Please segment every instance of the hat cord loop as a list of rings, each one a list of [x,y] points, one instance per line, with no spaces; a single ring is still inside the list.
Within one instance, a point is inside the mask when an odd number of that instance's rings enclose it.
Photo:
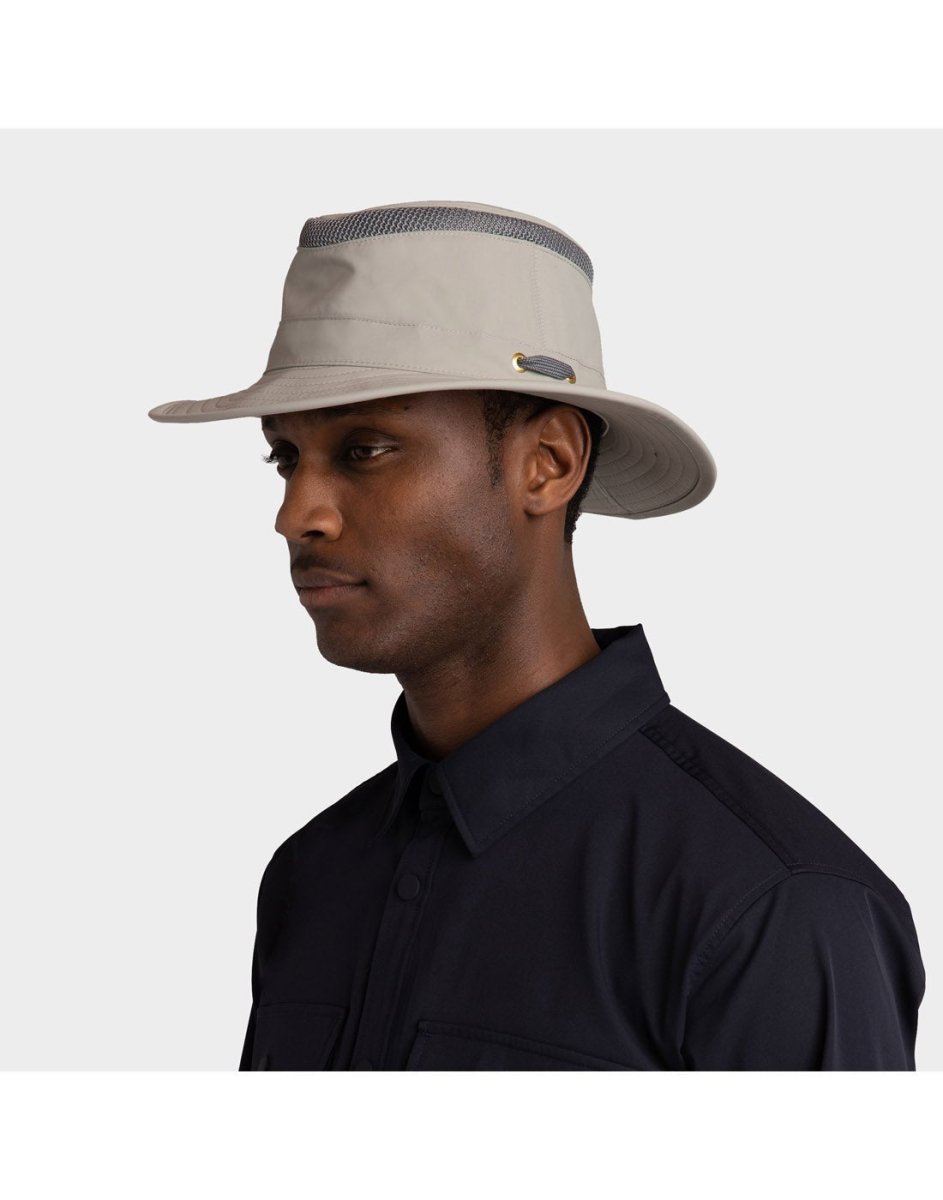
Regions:
[[[527,356],[519,352],[512,357],[515,369],[522,372],[528,370],[543,374],[558,379],[566,379],[575,384],[576,378],[572,366],[558,359],[542,355]]]

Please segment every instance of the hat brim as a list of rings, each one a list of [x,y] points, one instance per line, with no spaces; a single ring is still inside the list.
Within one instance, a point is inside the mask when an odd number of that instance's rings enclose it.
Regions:
[[[639,519],[683,511],[699,503],[713,490],[717,468],[710,451],[694,430],[667,409],[636,396],[526,374],[518,379],[463,379],[450,375],[360,366],[340,365],[279,368],[265,373],[254,385],[237,392],[195,401],[173,401],[153,407],[147,415],[157,422],[190,423],[311,410],[412,393],[490,389],[520,392],[585,408],[600,415],[608,426],[600,443],[594,474],[580,512]]]

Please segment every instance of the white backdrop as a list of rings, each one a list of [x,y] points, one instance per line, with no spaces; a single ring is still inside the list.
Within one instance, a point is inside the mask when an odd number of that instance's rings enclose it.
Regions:
[[[943,929],[936,851],[939,838],[939,464],[943,311],[943,134],[935,131],[523,131],[4,131],[2,322],[9,447],[2,476],[5,557],[3,823],[0,851],[4,955],[0,1069],[236,1069],[250,1006],[249,973],[259,876],[276,844],[394,757],[388,724],[398,681],[338,668],[319,658],[312,621],[291,587],[286,544],[273,527],[281,490],[256,419],[160,426],[145,415],[154,404],[236,391],[260,377],[275,332],[284,276],[306,217],[408,199],[474,200],[527,212],[559,225],[590,254],[608,385],[672,408],[703,437],[719,465],[715,491],[696,509],[642,522],[583,514],[573,544],[586,617],[594,627],[642,622],[671,702],[773,770],[835,821],[897,883],[911,904],[929,979],[916,1041],[918,1070],[943,1068],[943,1000],[935,986]]]

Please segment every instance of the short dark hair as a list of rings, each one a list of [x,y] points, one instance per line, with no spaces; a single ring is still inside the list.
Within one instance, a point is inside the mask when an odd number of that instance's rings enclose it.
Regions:
[[[502,478],[501,446],[510,426],[515,423],[521,423],[545,409],[560,406],[563,402],[509,390],[483,389],[479,392],[482,397],[487,439],[489,475],[492,486],[496,486]],[[579,407],[589,426],[591,443],[587,465],[580,486],[568,503],[565,516],[564,542],[570,544],[580,512],[580,508],[593,478],[604,422],[597,414],[578,405],[573,406]]]

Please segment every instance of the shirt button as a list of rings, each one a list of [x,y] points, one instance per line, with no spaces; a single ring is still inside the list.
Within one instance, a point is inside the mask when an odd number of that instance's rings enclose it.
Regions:
[[[413,874],[406,874],[400,877],[397,886],[397,892],[400,897],[405,900],[409,900],[415,897],[419,892],[421,887],[419,878]]]
[[[362,1058],[353,1065],[353,1069],[373,1070],[373,1062],[368,1058]]]

